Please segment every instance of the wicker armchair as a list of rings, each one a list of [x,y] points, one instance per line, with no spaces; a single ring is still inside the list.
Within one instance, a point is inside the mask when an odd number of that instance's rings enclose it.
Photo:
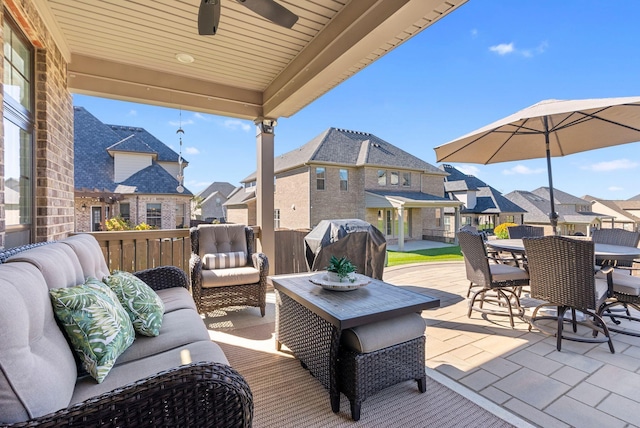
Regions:
[[[610,229],[598,229],[593,231],[592,236],[592,240],[594,243],[615,245],[631,247],[637,247],[640,240],[640,232],[636,231],[629,231],[617,228]],[[616,268],[628,270],[633,267],[633,260],[609,260],[601,258],[596,258],[596,264],[600,266],[613,266]]]
[[[192,252],[190,260],[192,291],[198,310],[201,313],[231,306],[254,306],[260,308],[261,315],[265,316],[266,298],[266,279],[269,269],[266,255],[254,252],[254,237],[253,230],[245,225],[231,224],[202,224],[190,229]],[[244,252],[244,258],[240,264],[229,263],[224,268],[217,264],[216,257],[239,252]]]
[[[467,278],[470,282],[470,289],[474,287],[481,287],[472,296],[469,302],[468,318],[474,310],[487,314],[509,316],[511,327],[514,327],[514,309],[518,317],[524,316],[524,310],[520,304],[518,293],[520,287],[529,283],[528,273],[522,268],[505,264],[491,264],[481,235],[470,232],[460,231],[457,235],[464,258]],[[487,303],[490,307],[484,307]]]
[[[544,236],[544,227],[539,227],[527,225],[519,225],[506,228],[510,239],[521,239],[527,237],[539,237]]]
[[[562,339],[591,343],[608,343],[611,353],[615,352],[609,331],[602,318],[596,311],[606,301],[609,284],[607,279],[596,278],[594,274],[594,243],[557,236],[548,236],[537,238],[524,238],[523,240],[527,256],[530,281],[531,297],[546,301],[533,310],[529,330],[534,326],[544,333],[557,336],[557,351],[561,350]],[[571,308],[571,323],[574,334],[566,334],[564,328],[565,312]],[[583,325],[593,330],[593,338],[577,334],[577,325]],[[553,332],[542,326],[542,320],[555,320],[558,328]],[[538,316],[540,309],[551,306],[557,308],[557,314]],[[578,321],[576,311],[583,312],[585,321]],[[604,334],[604,337],[596,337],[599,332]]]

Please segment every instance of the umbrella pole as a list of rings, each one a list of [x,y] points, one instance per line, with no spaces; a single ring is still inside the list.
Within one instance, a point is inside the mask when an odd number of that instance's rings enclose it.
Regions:
[[[553,190],[553,185],[551,163],[550,144],[549,140],[548,117],[544,116],[543,120],[544,124],[544,128],[546,151],[547,169],[548,173],[549,189],[550,203],[551,211],[549,215],[550,222],[552,226],[553,234],[557,235],[558,214],[555,210],[555,206]]]

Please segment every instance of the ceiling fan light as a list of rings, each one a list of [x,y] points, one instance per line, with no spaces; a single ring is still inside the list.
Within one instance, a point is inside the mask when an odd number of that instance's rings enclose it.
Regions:
[[[181,63],[188,64],[192,63],[195,61],[194,57],[186,53],[177,53],[175,56],[176,60]]]

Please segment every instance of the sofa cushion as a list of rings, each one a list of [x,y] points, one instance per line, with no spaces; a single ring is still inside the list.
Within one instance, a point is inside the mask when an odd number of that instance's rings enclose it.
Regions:
[[[156,290],[156,292],[163,302],[165,309],[165,314],[182,309],[190,309],[197,311],[195,303],[192,296],[186,288],[180,287],[172,287],[170,288]]]
[[[260,271],[252,267],[246,266],[245,267],[221,269],[210,270],[202,269],[202,287],[205,288],[227,286],[232,285],[257,283],[260,279]]]
[[[50,413],[67,407],[72,396],[77,376],[77,371],[73,354],[62,332],[56,323],[44,277],[36,267],[29,263],[14,262],[0,265],[0,338],[0,421],[7,423],[23,421]]]
[[[43,275],[49,289],[68,287],[82,284],[86,279],[77,256],[71,247],[60,242],[57,242],[27,250],[8,258],[6,263],[19,262],[27,262],[32,264],[37,267]]]
[[[133,342],[135,335],[129,316],[120,303],[116,295],[102,282],[94,278],[89,278],[83,285],[50,290],[51,299],[56,316],[61,322],[74,349],[80,358],[84,368],[98,383],[102,382],[109,372],[117,359]]]
[[[177,348],[146,358],[115,366],[107,378],[99,386],[88,376],[78,379],[70,404],[79,403],[97,395],[116,389],[166,370],[188,363],[190,361],[182,361],[187,350],[190,357],[191,362],[199,362],[204,361],[217,362],[229,365],[228,361],[220,347],[215,343],[208,340],[193,343]],[[158,338],[149,338],[153,340]]]
[[[247,254],[247,248],[245,226],[241,224],[204,224],[198,226],[198,235],[199,255],[201,259],[207,254],[235,252],[241,251]]]
[[[369,353],[417,338],[423,335],[426,327],[425,321],[418,313],[413,313],[386,320],[372,323],[345,330],[342,335],[341,341],[343,345],[360,353]]]
[[[218,269],[240,267],[245,266],[247,261],[247,254],[241,251],[236,252],[205,254],[203,258],[203,269]]]
[[[137,336],[135,342],[116,360],[116,366],[122,364],[139,359],[164,352],[193,342],[211,340],[208,331],[200,316],[195,310],[189,309],[181,309],[165,314],[164,320],[159,335],[155,337]]]
[[[159,296],[143,281],[131,273],[120,271],[114,271],[112,275],[104,276],[103,281],[115,293],[123,307],[127,312],[136,332],[146,336],[158,336],[163,321],[164,307],[163,303]]]
[[[81,234],[70,236],[59,242],[71,247],[78,258],[80,263],[84,278],[91,277],[101,279],[110,273],[109,269],[106,263],[104,255],[96,238],[88,233]]]

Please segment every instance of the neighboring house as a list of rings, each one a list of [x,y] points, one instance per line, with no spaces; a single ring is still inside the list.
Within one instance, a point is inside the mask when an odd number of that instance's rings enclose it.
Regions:
[[[227,201],[230,195],[231,195],[241,188],[233,185],[227,182],[214,182],[207,187],[207,188],[196,194],[195,198],[200,200],[198,209],[192,209],[193,216],[199,220],[213,221],[214,220],[226,220],[226,209],[223,204]]]
[[[572,235],[579,233],[589,237],[593,228],[600,228],[603,221],[610,220],[611,216],[605,214],[593,212],[590,201],[585,200],[554,188],[555,209],[558,214],[558,232],[562,235]],[[550,206],[549,187],[541,187],[531,192],[517,190],[504,195],[509,200],[525,209],[524,224],[539,226],[545,227],[545,235],[554,233],[549,218]]]
[[[582,199],[591,201],[593,210],[611,216],[611,221],[602,222],[602,228],[621,228],[627,230],[633,231],[637,230],[640,225],[640,200],[606,200],[597,198],[586,194]]]
[[[474,226],[481,230],[492,231],[496,225],[507,222],[521,224],[525,210],[505,197],[498,191],[473,175],[466,175],[449,164],[444,164],[439,167],[449,175],[445,179],[444,188],[446,197],[452,200],[460,201],[464,204],[460,211],[461,221],[461,226],[468,225]],[[447,218],[455,215],[451,208],[445,211]],[[454,224],[448,220],[447,224]]]
[[[276,228],[312,228],[324,219],[355,218],[364,220],[378,227],[385,235],[388,242],[398,242],[401,246],[405,239],[445,239],[444,208],[459,208],[461,203],[444,197],[443,184],[446,173],[389,143],[369,133],[330,128],[302,146],[274,159],[275,184],[274,205],[274,220]],[[237,193],[226,203],[228,221],[242,223],[255,221],[255,204],[252,189],[256,181],[255,172],[243,180],[245,190]]]
[[[157,228],[166,229],[182,228],[189,225],[191,192],[185,188],[178,191],[179,182],[176,177],[180,172],[179,155],[142,128],[104,124],[82,107],[74,107],[74,163],[76,232],[104,230],[104,221],[119,214],[133,225],[145,223]],[[183,161],[184,168],[188,162]]]

